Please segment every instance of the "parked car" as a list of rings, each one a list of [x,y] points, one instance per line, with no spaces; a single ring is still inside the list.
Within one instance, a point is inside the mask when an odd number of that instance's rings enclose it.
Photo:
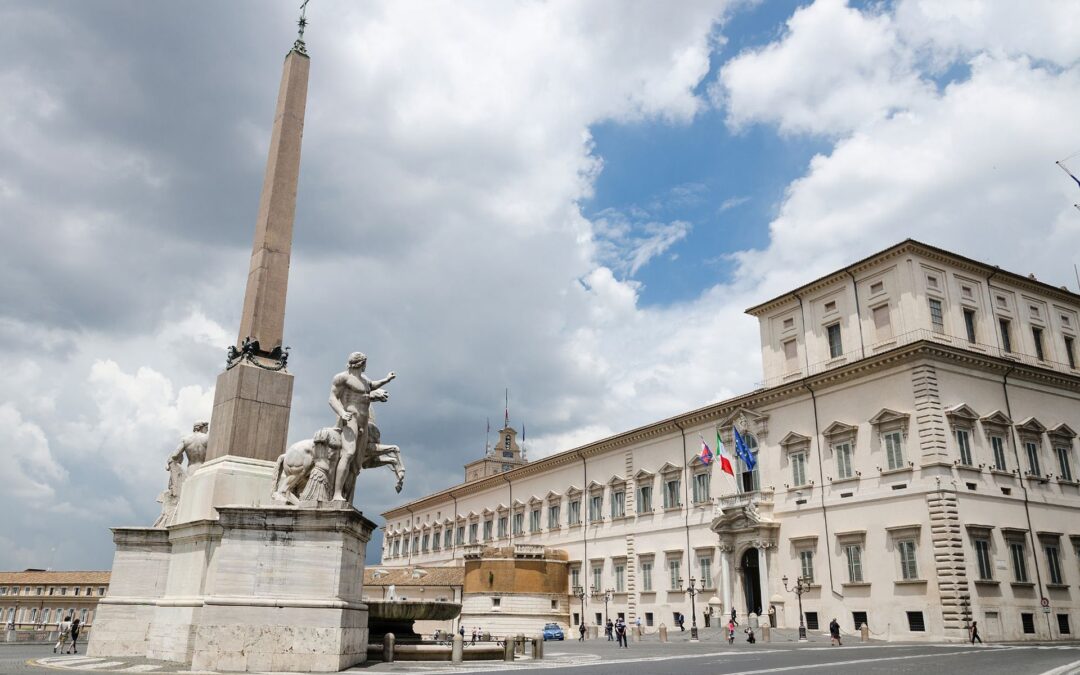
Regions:
[[[543,636],[544,641],[551,640],[564,640],[564,633],[561,627],[556,623],[549,623],[544,625]]]

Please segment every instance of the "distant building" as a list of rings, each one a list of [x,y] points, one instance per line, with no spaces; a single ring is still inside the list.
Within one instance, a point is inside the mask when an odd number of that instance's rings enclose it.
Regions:
[[[1075,636],[1080,614],[1080,482],[1077,435],[1080,425],[1080,372],[1076,347],[1080,336],[1080,295],[916,241],[907,240],[748,310],[759,322],[765,381],[754,391],[497,473],[466,474],[465,482],[386,511],[382,566],[465,566],[475,548],[533,545],[567,551],[568,569],[564,598],[571,624],[603,622],[605,609],[652,630],[682,614],[701,625],[708,611],[769,614],[778,626],[795,627],[800,620],[794,580],[804,579],[803,617],[810,631],[823,631],[834,616],[848,633],[864,623],[880,639],[963,639],[973,619],[986,639],[1055,639]],[[734,456],[734,429],[743,436],[752,464],[736,458],[734,479],[699,457],[703,438],[715,453],[717,435]],[[693,600],[685,590],[692,579],[705,590]],[[700,369],[719,371],[722,364],[706,363]]]
[[[110,578],[110,571],[68,571],[58,572],[33,569],[28,569],[21,572],[0,572],[0,613],[4,626],[14,623],[17,628],[54,625],[67,616],[78,617],[83,625],[92,625],[98,600],[107,594]]]

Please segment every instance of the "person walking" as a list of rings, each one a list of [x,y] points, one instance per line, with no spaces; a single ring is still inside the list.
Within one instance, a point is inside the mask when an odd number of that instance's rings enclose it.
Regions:
[[[614,636],[613,633],[614,629],[614,625],[612,621],[608,619],[605,625],[605,635],[608,641],[614,640]]]
[[[982,641],[978,631],[977,621],[973,621],[970,628],[970,633],[971,643],[973,646],[977,640],[981,645],[984,642]]]
[[[72,621],[70,633],[71,639],[71,653],[77,653],[77,641],[81,626],[80,618],[76,617]]]
[[[738,627],[739,624],[737,620],[737,615],[736,608],[732,607],[730,615],[731,623]]]
[[[684,625],[685,619],[684,615],[680,612],[677,616],[677,623],[679,627],[681,632],[685,632],[685,628]]]
[[[728,624],[727,628],[728,636],[728,643],[733,645],[735,638],[735,629],[736,623],[734,619],[731,619]]]
[[[464,641],[465,633],[465,629],[463,625],[459,625],[459,634],[462,638],[463,642]]]
[[[53,650],[55,654],[58,650],[62,654],[70,635],[71,627],[71,617],[67,615],[60,623],[58,627],[58,639]]]
[[[586,627],[585,623],[586,622],[582,621],[579,626],[579,641],[585,641]]]
[[[832,646],[842,646],[840,631],[840,626],[836,618],[834,617],[829,624],[830,636],[831,637],[830,644]]]

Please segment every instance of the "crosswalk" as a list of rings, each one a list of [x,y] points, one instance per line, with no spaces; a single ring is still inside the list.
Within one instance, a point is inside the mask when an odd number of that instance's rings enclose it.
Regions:
[[[131,664],[127,662],[87,656],[69,655],[71,656],[58,656],[36,659],[35,664],[55,668],[78,670],[97,670],[113,672],[146,673],[161,670],[162,665],[154,664]]]

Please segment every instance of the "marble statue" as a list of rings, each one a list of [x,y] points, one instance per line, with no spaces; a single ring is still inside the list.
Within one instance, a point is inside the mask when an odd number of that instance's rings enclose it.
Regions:
[[[198,420],[193,426],[192,433],[184,436],[174,452],[169,457],[166,468],[169,473],[168,486],[157,499],[162,505],[162,511],[153,527],[166,527],[173,522],[183,483],[190,474],[201,466],[205,460],[208,440],[208,422]],[[185,472],[182,462],[186,454],[188,464]]]
[[[362,454],[367,448],[368,426],[370,419],[370,405],[373,400],[385,402],[389,394],[380,388],[394,379],[396,375],[392,371],[383,379],[372,381],[364,374],[368,358],[362,352],[354,352],[348,356],[347,370],[333,376],[329,404],[338,417],[336,427],[342,431],[342,447],[336,469],[333,500],[351,502],[351,490],[360,467],[362,457],[357,457],[358,448]],[[350,493],[346,495],[347,485]]]
[[[395,378],[393,371],[381,380],[371,381],[364,375],[366,356],[357,351],[349,356],[347,370],[333,377],[329,404],[338,417],[337,426],[320,429],[313,437],[293,444],[276,461],[272,500],[300,506],[317,506],[321,503],[352,503],[357,474],[362,469],[390,465],[397,479],[396,489],[399,493],[403,486],[405,472],[399,446],[381,444],[381,434],[370,411],[371,401],[386,402],[390,394],[380,387]]]

